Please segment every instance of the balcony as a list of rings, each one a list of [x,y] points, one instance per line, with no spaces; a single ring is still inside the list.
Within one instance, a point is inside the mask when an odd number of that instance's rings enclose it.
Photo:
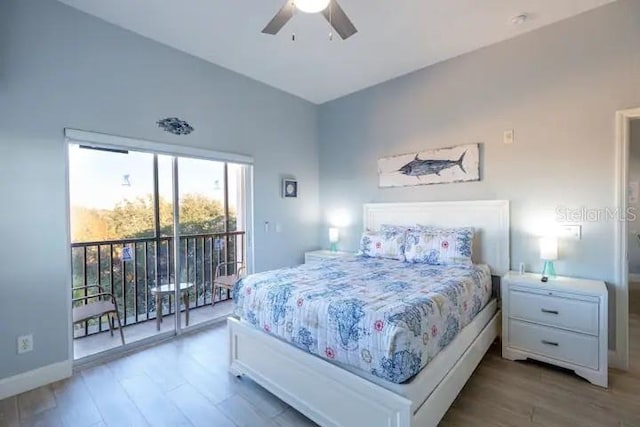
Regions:
[[[105,291],[115,296],[127,345],[174,329],[174,297],[170,296],[162,301],[162,326],[159,333],[156,329],[156,303],[151,291],[156,286],[176,282],[176,276],[173,255],[174,238],[170,237],[161,237],[76,243],[72,244],[73,297],[89,296],[99,292],[97,288],[87,287],[94,284],[100,284]],[[217,265],[226,262],[243,262],[245,250],[245,231],[189,235],[179,237],[180,270],[178,276],[181,283],[193,283],[193,287],[189,294],[190,326],[223,318],[231,313],[232,305],[228,291],[213,295],[212,285]],[[117,332],[111,338],[106,318],[91,320],[74,325],[74,359],[84,358],[122,345]],[[74,306],[87,303],[87,300],[74,302]],[[179,309],[185,311],[184,304],[180,304]],[[233,270],[224,274],[234,274]],[[184,314],[181,318],[184,323]]]
[[[80,338],[74,339],[74,360],[88,359],[97,354],[107,351],[121,348],[121,343],[119,335],[116,330],[113,337],[107,331],[100,333],[96,333]],[[190,310],[190,325],[195,325],[212,323],[226,318],[233,312],[233,303],[230,299],[216,303],[213,307],[209,305]],[[123,328],[126,344],[141,344],[145,341],[158,335],[155,323],[147,321],[129,325]],[[163,325],[160,332],[173,331],[174,314],[163,316]]]

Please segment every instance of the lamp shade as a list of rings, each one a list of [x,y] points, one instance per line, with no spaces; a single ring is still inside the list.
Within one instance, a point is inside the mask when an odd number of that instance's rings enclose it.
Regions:
[[[331,227],[333,228],[329,228],[329,239],[330,243],[337,243],[339,240],[339,232],[338,228]]]
[[[333,211],[329,214],[328,218],[328,222],[331,227],[343,228],[349,226],[351,222],[349,212],[343,209],[340,209]]]
[[[540,239],[540,259],[548,261],[553,261],[558,259],[558,239],[555,237],[544,237]]]

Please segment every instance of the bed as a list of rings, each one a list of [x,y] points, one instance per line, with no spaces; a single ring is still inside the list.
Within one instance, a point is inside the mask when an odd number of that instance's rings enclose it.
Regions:
[[[492,291],[490,269],[485,265],[459,266],[443,266],[359,256],[306,264],[298,267],[255,274],[238,282],[234,288],[233,296],[236,306],[235,314],[255,327],[326,360],[355,368],[394,383],[403,383],[409,380],[423,368],[468,325],[490,300]]]
[[[474,266],[435,266],[374,258],[354,257],[263,273],[247,277],[234,288],[238,316],[228,319],[230,346],[230,372],[248,376],[322,426],[436,426],[499,332],[499,310],[491,292],[491,276],[504,273],[509,268],[509,204],[505,201],[463,202],[371,204],[364,206],[364,227],[375,231],[383,224],[405,225],[426,224],[442,227],[472,226],[477,231],[473,245]]]

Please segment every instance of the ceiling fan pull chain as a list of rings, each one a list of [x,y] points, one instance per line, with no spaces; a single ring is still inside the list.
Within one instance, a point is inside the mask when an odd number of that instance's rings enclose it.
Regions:
[[[294,21],[294,19],[297,13],[296,3],[295,0],[291,0],[292,14],[292,21]],[[296,37],[295,28],[292,32],[291,40],[294,42],[296,41]],[[291,26],[295,26],[295,23],[294,25]]]

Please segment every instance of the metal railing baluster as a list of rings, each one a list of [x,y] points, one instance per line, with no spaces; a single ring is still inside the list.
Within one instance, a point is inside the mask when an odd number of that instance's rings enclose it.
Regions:
[[[138,291],[138,280],[137,273],[138,269],[137,260],[138,260],[137,253],[137,242],[134,242],[133,245],[132,257],[133,273],[134,295],[133,299],[134,303],[135,322],[138,323],[138,300],[139,296]]]
[[[148,266],[148,241],[144,241],[144,291],[145,313],[145,320],[149,320],[149,290],[148,281],[149,277]]]
[[[171,257],[172,250],[175,243],[171,237],[153,238],[129,239],[75,243],[71,245],[74,256],[72,262],[75,277],[79,277],[85,288],[83,292],[85,296],[89,294],[86,285],[109,283],[110,292],[116,296],[119,310],[123,313],[123,326],[136,324],[153,319],[150,315],[152,304],[149,288],[163,284],[180,281],[180,272],[176,272]],[[178,244],[178,248],[184,256],[185,280],[194,282],[195,292],[191,308],[201,307],[212,302],[216,297],[211,289],[211,302],[207,298],[207,282],[212,285],[215,268],[218,263],[228,259],[244,261],[245,241],[245,233],[241,231],[224,233],[210,233],[182,236]],[[79,337],[92,335],[107,330],[102,320],[84,322],[84,334]],[[124,252],[126,247],[133,247],[130,261],[125,261]],[[126,273],[132,268],[133,285],[131,287]],[[154,262],[149,261],[150,252],[154,252]],[[103,267],[108,249],[108,266]],[[171,299],[167,315],[173,312]],[[138,255],[139,248],[144,254],[142,261]],[[144,276],[144,287],[140,286],[138,282]],[[132,311],[136,314],[129,319],[126,314]],[[166,259],[166,266],[162,274],[162,263]],[[115,292],[118,284],[121,286],[120,293]],[[121,275],[120,280],[116,280],[116,273]],[[120,248],[120,260],[116,259]],[[109,274],[108,282],[106,280],[105,274]],[[144,313],[139,313],[142,309],[144,302]],[[224,300],[224,292],[219,299]],[[103,257],[102,248],[106,251]],[[96,262],[95,270],[92,262]],[[95,249],[96,255],[91,255]]]

